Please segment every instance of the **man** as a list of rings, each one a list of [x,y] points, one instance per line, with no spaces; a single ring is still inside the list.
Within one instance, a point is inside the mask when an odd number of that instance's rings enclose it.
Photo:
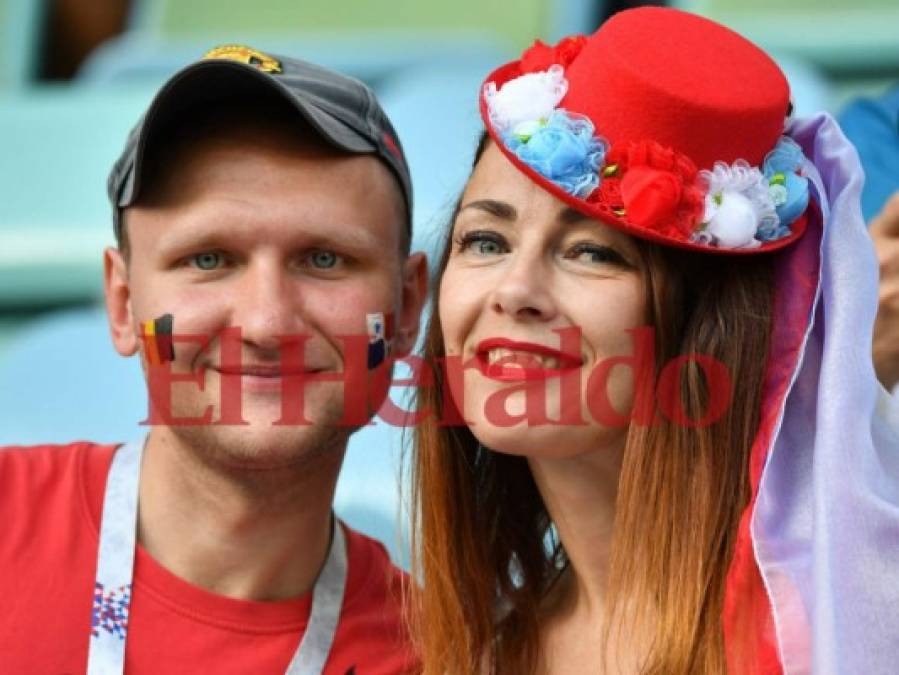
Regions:
[[[0,450],[0,517],[6,528],[0,543],[0,672],[62,674],[279,673],[366,675],[410,672],[415,666],[400,612],[403,575],[392,566],[383,547],[332,519],[334,487],[349,436],[384,399],[391,358],[407,354],[414,345],[426,287],[426,264],[422,254],[409,255],[411,194],[408,170],[395,133],[370,91],[360,83],[302,62],[230,45],[185,68],[166,82],[133,132],[109,179],[118,247],[104,251],[106,305],[114,346],[123,357],[140,353],[151,399],[150,431],[144,442],[117,447],[86,443]]]

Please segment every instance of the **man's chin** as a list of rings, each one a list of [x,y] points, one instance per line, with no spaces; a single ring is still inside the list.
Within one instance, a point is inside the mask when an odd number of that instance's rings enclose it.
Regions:
[[[177,438],[183,446],[204,462],[226,469],[259,470],[273,470],[307,465],[312,461],[335,454],[342,455],[352,429],[333,424],[295,425],[284,425],[274,424],[269,420],[247,420],[246,425],[190,425],[169,427],[170,432]]]

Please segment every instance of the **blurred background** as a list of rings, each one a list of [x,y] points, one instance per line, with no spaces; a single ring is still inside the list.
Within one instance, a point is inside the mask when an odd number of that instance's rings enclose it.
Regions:
[[[87,440],[114,442],[136,437],[147,411],[143,381],[137,361],[119,358],[110,346],[101,299],[101,248],[113,243],[110,209],[105,194],[105,178],[128,133],[163,79],[217,44],[239,43],[316,62],[362,79],[376,89],[407,151],[416,191],[414,248],[433,254],[450,206],[466,177],[480,125],[476,104],[479,85],[491,68],[515,57],[537,37],[551,43],[566,34],[592,32],[606,17],[626,7],[650,3],[591,0],[455,0],[448,2],[413,0],[253,0],[0,0],[0,417],[0,445]],[[773,54],[790,78],[798,116],[824,109],[836,115],[853,99],[880,97],[899,81],[899,4],[894,0],[684,0],[673,5],[711,17],[743,33]],[[398,461],[403,431],[380,422],[354,435],[338,491],[337,509],[352,524],[380,538],[403,560],[398,514]]]

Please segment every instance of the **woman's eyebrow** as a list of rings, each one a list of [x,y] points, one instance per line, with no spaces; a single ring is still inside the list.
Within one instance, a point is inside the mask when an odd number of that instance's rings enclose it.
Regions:
[[[578,223],[587,220],[594,220],[593,218],[571,207],[566,207],[558,214],[558,221],[563,224],[568,225]]]
[[[480,199],[465,204],[459,209],[458,214],[470,209],[484,212],[502,221],[513,222],[518,219],[518,212],[512,205],[506,202],[490,199]],[[558,222],[566,226],[587,223],[597,224],[595,219],[571,207],[566,207],[559,211],[556,217]]]
[[[499,219],[507,221],[515,221],[517,218],[517,212],[514,207],[507,203],[495,200],[486,199],[477,200],[467,203],[460,208],[460,213],[469,209],[473,209],[483,211]]]

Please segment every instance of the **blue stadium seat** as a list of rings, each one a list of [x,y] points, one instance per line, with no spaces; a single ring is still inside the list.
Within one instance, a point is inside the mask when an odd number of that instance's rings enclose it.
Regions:
[[[41,30],[47,3],[34,0],[0,0],[0,95],[32,85],[37,73],[41,36]]]
[[[106,177],[130,129],[149,102],[154,90],[131,86],[105,90],[87,90],[65,86],[48,86],[0,99],[0,263],[0,307],[82,301],[98,297],[101,284],[101,252],[104,245],[112,242],[111,213],[105,191]]]

